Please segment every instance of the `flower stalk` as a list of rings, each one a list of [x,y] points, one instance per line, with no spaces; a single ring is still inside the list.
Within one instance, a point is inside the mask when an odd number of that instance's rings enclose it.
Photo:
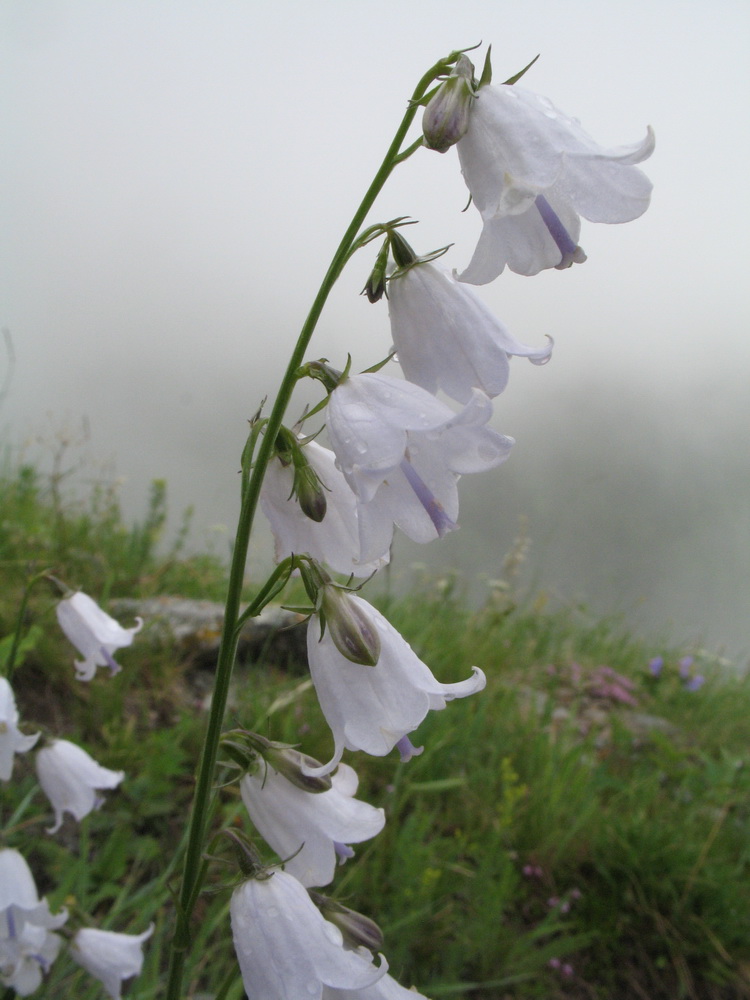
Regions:
[[[215,683],[203,749],[199,765],[185,857],[182,883],[178,899],[177,923],[173,940],[166,1000],[179,1000],[186,953],[189,945],[191,915],[199,893],[205,872],[202,856],[213,794],[213,778],[231,677],[239,638],[240,602],[250,536],[266,469],[274,454],[274,446],[295,387],[307,348],[330,292],[349,258],[362,243],[358,233],[368,213],[394,168],[422,146],[422,136],[402,150],[402,146],[419,107],[419,103],[433,82],[451,68],[461,53],[453,53],[429,69],[418,82],[402,120],[379,168],[352,219],[333,257],[298,337],[259,445],[256,462],[243,484],[242,503],[233,550]],[[275,588],[266,584],[251,606],[254,614],[258,614]],[[242,615],[243,621],[252,616],[249,608]],[[273,576],[277,580],[280,566]]]

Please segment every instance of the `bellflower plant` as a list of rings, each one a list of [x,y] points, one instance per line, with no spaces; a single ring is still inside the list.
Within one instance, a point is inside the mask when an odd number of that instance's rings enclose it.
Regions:
[[[19,716],[12,687],[5,677],[0,677],[0,779],[6,781],[10,779],[13,767],[14,753],[24,753],[31,749],[37,741],[40,734],[25,735],[18,729]]]
[[[85,659],[75,662],[77,680],[92,681],[98,666],[108,666],[114,675],[121,669],[112,656],[116,650],[130,645],[135,634],[142,628],[143,621],[138,617],[136,626],[124,628],[99,607],[93,599],[82,592],[77,592],[59,602],[56,611],[59,624],[68,639]]]
[[[51,914],[46,898],[40,901],[33,876],[23,856],[12,848],[0,849],[0,980],[5,986],[13,988],[18,995],[26,996],[36,991],[41,984],[42,978],[56,958],[61,945],[59,936],[51,932],[65,924],[68,914],[64,909],[55,915]]]
[[[385,756],[396,746],[404,760],[421,751],[414,748],[408,737],[419,725],[430,710],[442,710],[449,701],[476,693],[486,686],[485,674],[474,666],[472,676],[458,683],[441,684],[402,637],[374,607],[354,594],[348,594],[348,600],[362,611],[373,624],[380,638],[380,655],[374,667],[355,663],[343,655],[335,645],[328,628],[323,635],[318,616],[313,616],[308,627],[308,658],[311,675],[322,711],[334,736],[334,754],[330,761],[318,769],[304,769],[309,773],[326,774],[333,770],[341,759],[344,749],[360,750],[375,756]]]
[[[460,403],[469,403],[474,388],[481,389],[490,399],[505,390],[509,376],[509,359],[511,355],[527,357],[533,364],[542,365],[550,359],[553,343],[551,339],[543,348],[533,348],[517,341],[470,287],[457,281],[451,271],[428,263],[417,263],[393,277],[388,284],[389,308],[392,335],[399,362],[407,379],[433,394],[441,390]]]
[[[460,475],[488,470],[507,459],[514,441],[486,426],[493,412],[490,400],[480,389],[472,389],[470,399],[458,414],[418,385],[380,374],[368,373],[346,377],[331,394],[327,406],[327,430],[342,473],[358,498],[360,558],[369,559],[390,545],[394,524],[416,542],[427,543],[457,528],[458,506],[457,482]]]
[[[299,998],[322,1000],[325,988],[358,990],[372,985],[385,975],[388,965],[382,958],[380,966],[375,966],[370,952],[365,949],[346,950],[340,930],[321,915],[304,888],[293,876],[279,869],[270,869],[264,877],[248,879],[234,890],[230,905],[232,932],[244,986],[248,997],[266,1000],[289,1000]]]
[[[254,824],[263,838],[285,862],[284,870],[295,877],[305,887],[324,887],[333,880],[337,857],[341,863],[353,855],[350,844],[368,840],[377,835],[385,824],[385,812],[355,798],[359,780],[354,769],[342,763],[331,777],[331,788],[325,791],[313,793],[294,784],[268,764],[245,776],[240,783],[242,799]]]
[[[654,150],[654,135],[650,127],[644,139],[631,145],[611,148],[600,147],[582,128],[578,122],[562,113],[547,99],[516,85],[505,84],[498,86],[481,86],[472,105],[469,126],[457,146],[461,169],[473,201],[482,216],[483,230],[472,260],[459,279],[475,284],[484,284],[496,278],[506,266],[520,274],[533,275],[546,268],[565,268],[586,258],[578,243],[581,215],[592,222],[623,223],[639,218],[649,206],[652,184],[636,165],[649,157]]]
[[[123,981],[140,974],[143,964],[142,945],[152,935],[154,928],[153,923],[146,931],[139,935],[119,933],[93,928],[83,928],[77,931],[72,942],[70,952],[73,959],[95,978],[99,980],[112,1000],[121,1000],[121,987]]]
[[[51,834],[57,832],[62,824],[65,812],[72,814],[78,821],[103,804],[104,800],[96,795],[97,790],[116,788],[125,777],[124,772],[110,770],[100,765],[82,748],[66,740],[56,739],[36,754],[36,767],[38,779],[54,810],[56,823],[47,831]]]
[[[514,441],[491,428],[492,401],[507,385],[510,355],[525,356],[538,365],[548,360],[552,346],[530,347],[515,339],[466,284],[490,281],[506,267],[527,275],[585,259],[578,243],[580,220],[623,222],[638,217],[648,206],[651,184],[635,166],[653,151],[653,135],[630,147],[605,150],[545,100],[514,86],[521,74],[494,88],[488,59],[478,82],[464,51],[455,51],[428,69],[414,89],[391,144],[335,252],[295,344],[270,412],[253,417],[240,462],[240,512],[234,544],[220,649],[185,851],[165,1000],[180,1000],[185,966],[190,961],[191,919],[205,876],[216,794],[219,745],[242,768],[241,795],[261,835],[283,859],[288,871],[239,862],[247,879],[233,891],[230,907],[232,932],[245,990],[253,1000],[396,1000],[419,995],[404,989],[373,961],[373,937],[351,939],[341,927],[364,926],[362,918],[322,916],[302,884],[325,885],[334,877],[336,855],[375,835],[383,824],[383,812],[355,798],[356,774],[340,762],[345,749],[383,757],[397,748],[403,761],[420,752],[409,739],[428,713],[481,690],[487,681],[479,667],[459,683],[440,683],[378,610],[327,574],[365,577],[386,563],[395,527],[420,544],[438,540],[457,527],[459,477],[493,469],[507,459]],[[307,648],[311,679],[335,744],[331,759],[322,765],[299,753],[302,776],[327,784],[307,787],[284,763],[287,747],[237,729],[222,741],[222,727],[241,627],[284,589],[294,569],[299,570],[310,602]],[[455,145],[472,198],[482,217],[483,233],[468,269],[459,277],[432,263],[442,251],[420,259],[405,250],[400,230],[412,222],[405,216],[365,225],[377,197],[395,168],[427,145],[442,152]],[[357,375],[308,359],[307,352],[329,294],[353,255],[382,239],[363,292],[372,303],[388,294],[392,336],[406,379],[383,374],[381,365]],[[278,565],[241,610],[246,559],[257,506],[261,505],[271,523]],[[133,636],[94,628],[89,608],[78,594],[79,675],[88,678]],[[305,411],[292,432],[284,422],[297,384],[308,377],[322,382],[328,397]],[[58,826],[65,808],[77,815],[93,808],[93,787],[113,787],[122,777],[110,771],[112,785],[88,781],[85,807],[77,791],[54,803]],[[297,430],[321,413],[332,451]],[[420,107],[425,107],[422,135],[408,137]],[[63,772],[58,753],[46,761],[49,772]],[[456,408],[435,397],[439,391],[454,399]],[[266,767],[252,769],[259,752]]]

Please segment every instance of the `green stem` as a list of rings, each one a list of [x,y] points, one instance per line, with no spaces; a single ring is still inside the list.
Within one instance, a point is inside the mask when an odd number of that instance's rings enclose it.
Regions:
[[[361,225],[395,166],[418,148],[422,141],[415,142],[402,153],[401,146],[418,109],[418,102],[434,79],[446,71],[450,57],[435,64],[422,78],[415,89],[406,112],[382,163],[344,235],[325,276],[300,333],[263,434],[256,462],[244,489],[231,565],[224,620],[215,681],[205,741],[199,766],[178,908],[177,923],[172,948],[166,1000],[179,1000],[186,953],[189,945],[189,922],[203,880],[202,853],[212,792],[213,777],[231,676],[237,648],[239,609],[250,535],[266,468],[273,455],[273,447],[298,378],[297,373],[327,299],[346,262]]]
[[[21,634],[27,606],[32,588],[40,579],[47,578],[49,574],[49,570],[44,570],[31,578],[26,587],[23,594],[20,605],[13,640],[6,663],[5,670],[6,679],[10,682],[14,671],[16,658],[21,640]]]

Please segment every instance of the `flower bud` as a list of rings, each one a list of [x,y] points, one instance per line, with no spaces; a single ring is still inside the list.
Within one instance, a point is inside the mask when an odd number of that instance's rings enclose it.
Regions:
[[[343,905],[335,900],[308,889],[309,895],[324,917],[340,929],[342,933],[345,944],[353,948],[363,946],[372,952],[379,952],[383,948],[384,940],[382,932],[378,925],[368,917]]]
[[[295,749],[287,747],[278,748],[273,745],[262,754],[270,765],[287,779],[290,783],[304,791],[312,793],[321,793],[329,790],[332,786],[330,776],[317,776],[306,774],[302,767],[310,769],[320,768],[320,762],[314,758]]]
[[[372,305],[381,299],[386,290],[387,278],[387,269],[390,245],[390,241],[386,238],[376,258],[376,262],[363,290],[362,294],[366,295]]]
[[[332,584],[324,584],[320,591],[320,609],[332,640],[337,649],[347,660],[361,665],[376,666],[380,655],[380,637],[373,622],[362,609],[359,603],[352,600],[347,592]]]
[[[474,66],[465,54],[460,56],[451,74],[438,89],[425,108],[422,123],[425,145],[430,148],[442,153],[458,142],[465,134],[468,128],[472,105],[475,95],[473,84]]]
[[[324,489],[317,475],[299,450],[295,458],[294,490],[301,510],[312,521],[319,523],[324,519],[327,509],[327,503]]]

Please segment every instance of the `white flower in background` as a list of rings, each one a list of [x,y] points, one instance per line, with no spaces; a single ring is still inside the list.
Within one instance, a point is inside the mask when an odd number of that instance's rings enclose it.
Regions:
[[[33,747],[39,737],[39,733],[27,736],[21,733],[18,727],[19,716],[12,688],[6,678],[0,676],[0,779],[8,781],[11,776],[13,765],[13,753],[24,753]]]
[[[532,275],[547,267],[565,268],[586,258],[578,243],[581,215],[592,222],[623,223],[639,217],[648,207],[653,184],[635,165],[649,157],[655,147],[651,128],[642,142],[609,149],[600,146],[582,129],[578,121],[562,114],[550,101],[516,85],[482,86],[472,106],[468,130],[457,146],[464,179],[483,220],[483,231],[469,267],[460,275],[460,280],[480,285],[496,278],[506,266],[523,275]]]
[[[322,711],[334,737],[334,756],[320,769],[304,769],[309,774],[329,773],[341,760],[344,749],[361,750],[374,756],[385,756],[396,746],[404,760],[421,751],[414,748],[408,737],[421,723],[429,711],[443,709],[448,701],[478,692],[485,687],[486,679],[482,671],[474,666],[472,676],[461,682],[445,684],[438,682],[429,669],[416,655],[406,641],[374,607],[355,595],[349,593],[348,598],[369,618],[380,639],[380,654],[375,666],[361,665],[346,658],[337,650],[328,628],[322,637],[319,617],[313,614],[308,627],[308,658],[311,675]]]
[[[123,771],[114,772],[100,765],[82,748],[66,740],[55,740],[36,754],[36,767],[38,779],[55,812],[55,825],[47,831],[54,834],[62,825],[64,812],[69,812],[79,821],[96,808],[100,807],[104,800],[96,795],[97,790],[116,788],[125,776]]]
[[[25,860],[17,850],[7,848],[0,851],[0,981],[21,996],[30,995],[40,986],[43,976],[57,956],[61,943],[59,936],[49,932],[65,924],[68,915],[65,909],[55,915],[51,914],[46,899],[39,899],[34,878]]]
[[[278,563],[292,554],[307,553],[318,561],[327,564],[334,572],[366,578],[389,561],[388,546],[374,558],[362,563],[357,561],[360,546],[358,527],[357,500],[336,464],[334,453],[311,440],[303,449],[306,459],[323,486],[326,503],[326,513],[321,521],[315,521],[305,514],[293,492],[294,470],[291,465],[284,466],[277,456],[269,463],[262,486],[260,498],[261,507],[271,526],[275,542],[275,558]]]
[[[139,936],[90,928],[79,929],[72,942],[70,951],[72,958],[94,977],[102,983],[112,1000],[121,1000],[121,982],[141,973],[143,962],[142,945],[153,933],[154,928],[153,924]]]
[[[68,639],[84,657],[83,661],[75,661],[77,679],[89,681],[95,676],[97,666],[108,666],[114,675],[121,669],[112,656],[115,651],[132,643],[134,635],[141,629],[143,622],[141,618],[136,619],[137,625],[128,629],[124,628],[99,607],[92,598],[81,592],[77,592],[59,602],[56,611],[59,624]]]
[[[550,359],[553,345],[551,340],[542,348],[529,347],[517,341],[471,288],[457,281],[448,270],[428,263],[418,263],[399,276],[391,278],[388,287],[389,310],[393,340],[400,364],[407,379],[433,394],[441,389],[450,397],[462,403],[470,401],[473,388],[480,388],[490,399],[505,390],[509,374],[509,355],[528,357],[534,364],[543,364]]]
[[[413,540],[424,544],[457,528],[458,505],[457,480],[461,474],[486,471],[507,459],[514,440],[485,426],[492,415],[492,403],[482,391],[475,388],[467,405],[457,414],[424,389],[409,382],[380,374],[366,373],[347,377],[330,395],[327,408],[327,429],[339,466],[359,500],[360,559],[367,560],[390,547],[394,523]]]
[[[374,966],[371,953],[365,949],[345,950],[341,930],[323,917],[311,900],[305,888],[291,875],[279,869],[271,869],[267,877],[250,879],[234,890],[230,905],[230,915],[234,944],[247,996],[262,1000],[322,1000],[325,988],[360,990],[377,982],[387,971],[387,964],[383,958],[379,967]]]
[[[322,1000],[429,1000],[415,989],[406,989],[388,974],[381,979],[373,986],[358,990],[341,990],[325,988],[323,994]]]
[[[357,773],[343,762],[331,779],[332,787],[326,791],[313,793],[298,787],[272,767],[261,762],[257,773],[245,775],[240,784],[242,799],[254,824],[263,838],[285,862],[284,869],[307,887],[324,887],[333,880],[337,855],[341,862],[354,855],[348,844],[364,842],[378,834],[385,824],[384,811],[354,797],[358,786]]]

